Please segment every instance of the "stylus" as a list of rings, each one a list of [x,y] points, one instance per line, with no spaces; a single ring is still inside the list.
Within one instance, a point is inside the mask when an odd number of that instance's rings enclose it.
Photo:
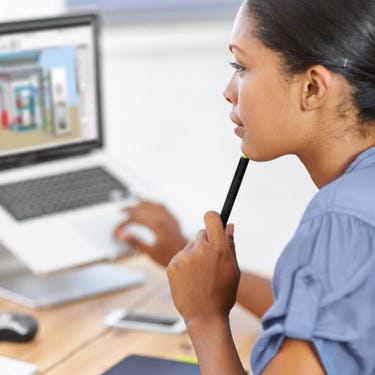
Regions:
[[[220,215],[224,228],[226,225],[229,217],[235,201],[237,195],[243,178],[248,164],[249,160],[246,156],[241,156],[236,170],[229,189],[227,196]]]

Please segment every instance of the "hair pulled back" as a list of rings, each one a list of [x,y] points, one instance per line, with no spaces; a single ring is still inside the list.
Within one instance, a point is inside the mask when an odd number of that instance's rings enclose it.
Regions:
[[[268,47],[282,55],[287,71],[293,74],[303,72],[311,66],[317,64],[321,64],[331,71],[341,74],[348,81],[352,88],[353,101],[358,110],[360,123],[375,123],[375,0],[246,0],[248,9],[258,24],[256,36]]]

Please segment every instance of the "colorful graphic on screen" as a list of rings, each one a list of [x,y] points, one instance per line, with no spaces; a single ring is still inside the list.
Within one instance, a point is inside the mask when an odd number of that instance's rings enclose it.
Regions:
[[[12,49],[0,50],[0,155],[38,148],[42,148],[90,139],[95,139],[97,126],[93,108],[95,108],[95,98],[92,49],[90,43],[74,44],[65,43],[60,32],[56,38],[62,45],[50,43],[51,35],[47,34],[41,37],[49,41],[39,48],[31,49]],[[10,39],[14,43],[22,38],[18,35],[18,39]],[[68,33],[66,42],[70,41]],[[27,47],[31,43],[24,43]]]

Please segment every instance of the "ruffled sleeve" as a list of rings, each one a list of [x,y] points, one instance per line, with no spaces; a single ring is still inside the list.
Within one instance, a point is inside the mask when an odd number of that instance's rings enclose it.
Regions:
[[[285,337],[307,340],[313,343],[328,374],[352,375],[356,374],[367,375],[375,375],[375,232],[374,225],[356,217],[336,212],[330,212],[301,223],[296,233],[285,249],[278,262],[273,281],[275,302],[262,320],[264,331],[254,347],[251,360],[254,373],[258,375],[276,354]]]

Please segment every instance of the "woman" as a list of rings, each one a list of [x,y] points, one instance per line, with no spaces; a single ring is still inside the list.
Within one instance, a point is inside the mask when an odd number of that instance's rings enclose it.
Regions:
[[[205,229],[200,231],[193,242],[186,244],[175,221],[162,207],[145,202],[130,210],[130,219],[119,226],[116,232],[118,238],[148,253],[160,263],[166,265],[173,299],[184,319],[198,358],[201,374],[244,374],[230,331],[228,314],[236,300],[263,319],[264,330],[254,347],[251,362],[254,374],[349,374],[375,374],[375,320],[373,312],[375,301],[375,144],[375,0],[247,0],[241,6],[235,20],[230,45],[233,58],[234,73],[223,95],[232,105],[231,119],[236,124],[235,133],[242,141],[242,152],[254,161],[267,161],[288,154],[297,155],[320,190],[309,205],[294,235],[278,260],[272,283],[248,273],[240,273],[235,256],[232,224],[223,229],[218,213],[208,212],[205,216]],[[154,247],[140,243],[125,232],[128,222],[140,222],[148,225],[157,232],[158,242]],[[151,212],[148,218],[139,214],[144,211]],[[157,250],[167,247],[167,252]]]

